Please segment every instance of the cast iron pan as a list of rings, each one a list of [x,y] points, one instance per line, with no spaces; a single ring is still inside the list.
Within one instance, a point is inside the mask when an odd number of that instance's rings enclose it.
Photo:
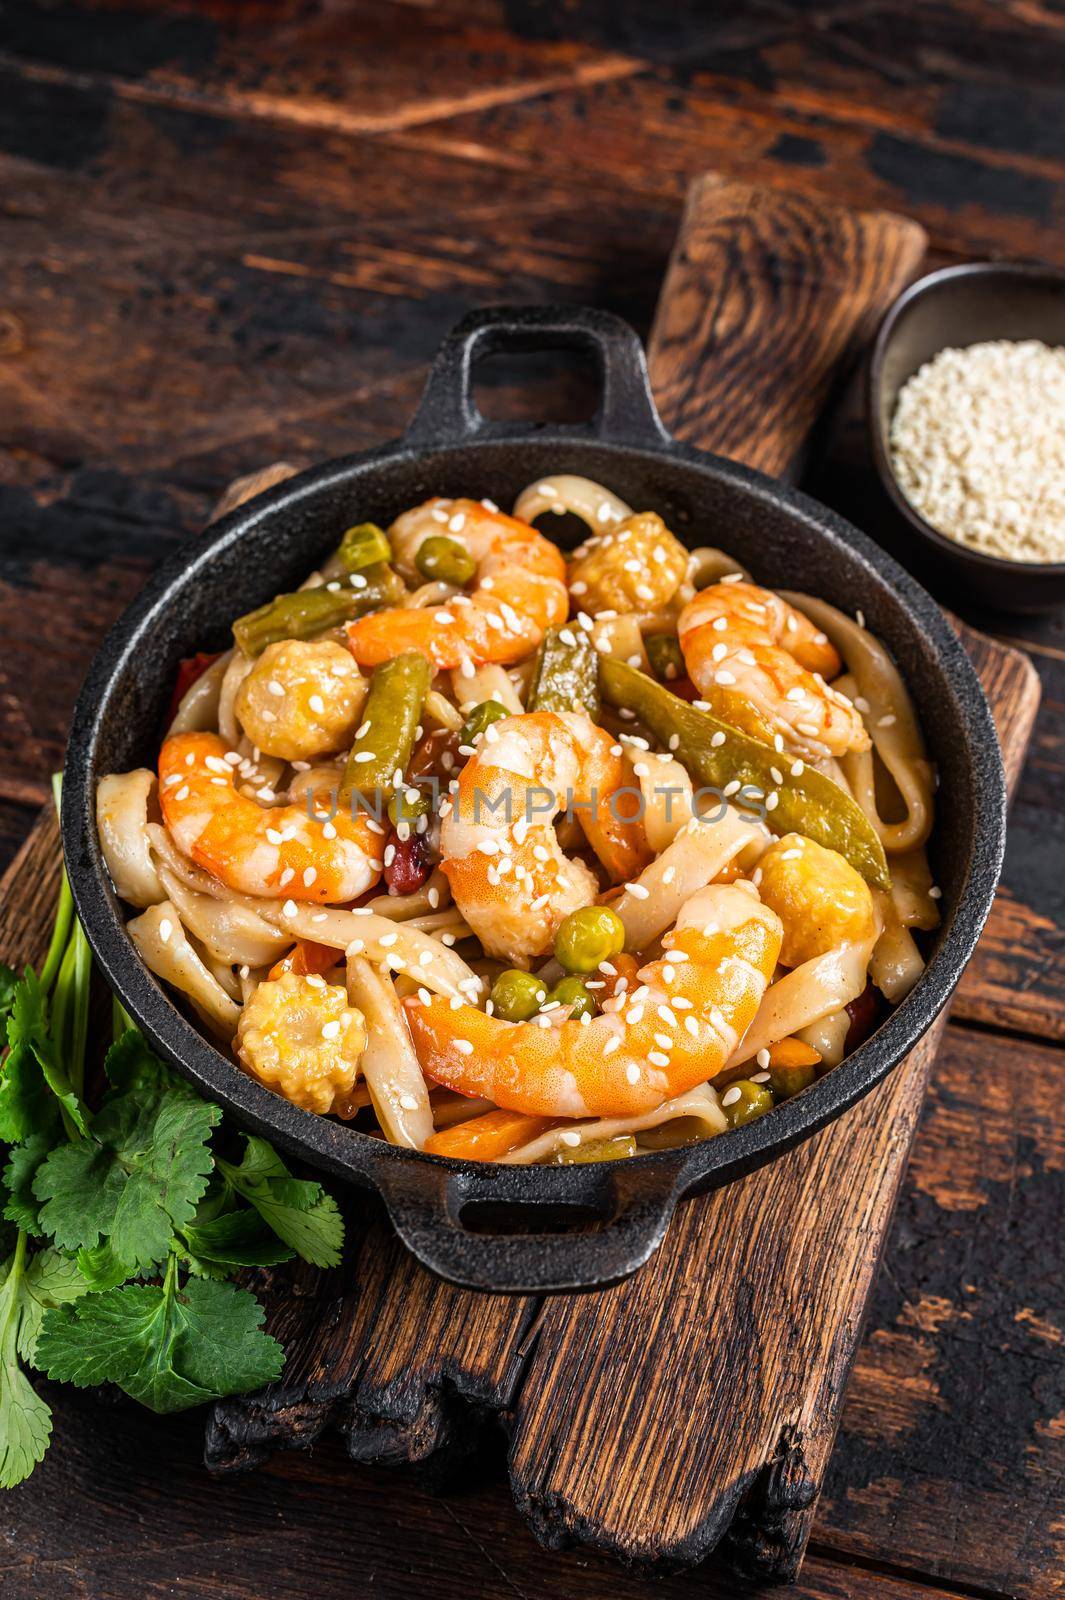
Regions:
[[[404,437],[384,448],[315,467],[238,509],[162,567],[107,637],[79,697],[66,758],[62,821],[67,864],[78,912],[103,971],[132,1016],[169,1062],[241,1122],[328,1173],[378,1190],[403,1241],[424,1265],[460,1286],[499,1292],[550,1292],[604,1287],[634,1272],[656,1249],[680,1198],[726,1183],[781,1154],[845,1111],[902,1059],[948,1001],[983,926],[997,882],[1004,843],[1005,790],[992,718],[967,657],[935,603],[887,555],[842,520],[788,486],[672,440],[656,414],[641,346],[629,326],[602,311],[561,309],[488,310],[465,319],[446,340],[433,366],[419,410]],[[906,1001],[837,1069],[760,1121],[704,1143],[599,1166],[524,1168],[464,1163],[414,1154],[304,1112],[242,1075],[187,1019],[135,955],[97,843],[92,796],[101,774],[154,763],[177,663],[185,654],[227,646],[231,619],[298,583],[353,522],[371,519],[386,526],[399,512],[431,495],[489,497],[507,508],[525,483],[566,470],[601,480],[637,508],[654,508],[681,539],[726,546],[767,585],[808,590],[852,612],[861,606],[872,629],[888,644],[913,692],[941,782],[932,854],[944,915],[925,974]],[[471,375],[475,360],[494,351],[571,348],[593,355],[602,381],[598,413],[588,425],[528,427],[485,421],[472,402]]]

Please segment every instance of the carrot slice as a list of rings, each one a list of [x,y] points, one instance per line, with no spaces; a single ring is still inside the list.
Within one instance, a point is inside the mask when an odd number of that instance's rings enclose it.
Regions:
[[[322,974],[331,969],[338,961],[340,953],[333,947],[308,940],[298,939],[292,949],[275,963],[268,975],[271,980],[279,978],[282,974],[289,972],[299,975]]]
[[[466,1160],[491,1161],[503,1156],[556,1125],[557,1119],[532,1116],[506,1110],[497,1109],[435,1133],[425,1142],[424,1149],[426,1153]]]
[[[821,1060],[821,1053],[807,1043],[794,1036],[790,1036],[769,1047],[769,1067],[791,1067],[816,1066]]]

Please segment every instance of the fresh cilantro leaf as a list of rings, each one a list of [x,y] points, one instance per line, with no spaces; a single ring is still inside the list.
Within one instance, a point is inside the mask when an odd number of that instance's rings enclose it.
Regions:
[[[32,1133],[49,1127],[58,1118],[58,1109],[49,1092],[33,1047],[34,1036],[45,1036],[47,1028],[47,1009],[44,994],[34,973],[28,968],[25,978],[17,982],[13,991],[7,1025],[8,1054],[0,1070],[0,1140],[14,1144],[29,1138]]]
[[[0,1023],[4,1023],[9,1015],[12,1008],[15,990],[18,980],[16,972],[6,963],[0,961]]]
[[[163,1062],[150,1047],[139,1030],[130,1027],[108,1050],[104,1065],[109,1083],[117,1090],[144,1090],[157,1092],[173,1087],[189,1092],[186,1085]]]
[[[39,1221],[39,1204],[32,1192],[32,1182],[40,1165],[54,1145],[54,1133],[42,1132],[30,1136],[23,1144],[12,1147],[2,1177],[5,1193],[3,1216],[29,1234],[38,1234],[42,1231]]]
[[[239,1166],[218,1159],[218,1169],[232,1188],[252,1205],[272,1231],[303,1259],[318,1267],[332,1267],[340,1264],[344,1234],[343,1220],[335,1201],[318,1183],[293,1178],[282,1160],[268,1143],[253,1136],[247,1136],[245,1156]]]
[[[166,1257],[172,1234],[193,1219],[197,1202],[205,1191],[213,1162],[207,1140],[222,1115],[218,1107],[203,1101],[185,1087],[177,1085],[162,1092],[141,1087],[109,1092],[95,1120],[92,1138],[60,1146],[49,1155],[34,1177],[33,1192],[41,1202],[40,1224],[61,1249],[92,1249],[103,1236],[110,1242],[114,1254],[127,1265],[128,1275],[145,1273]]]
[[[76,1260],[78,1268],[90,1289],[95,1291],[119,1287],[130,1275],[127,1265],[118,1258],[107,1239],[94,1247],[78,1249]]]
[[[240,1209],[208,1220],[195,1222],[182,1230],[181,1239],[188,1251],[192,1268],[212,1277],[227,1276],[238,1267],[271,1266],[290,1260],[294,1252],[279,1240],[254,1209]]]
[[[9,1053],[0,1072],[0,1138],[11,1143],[23,1142],[33,1133],[50,1127],[56,1115],[56,1101],[65,1109],[73,1125],[83,1134],[88,1132],[89,1114],[86,1106],[74,1089],[48,1031],[48,1009],[44,991],[36,975],[29,969],[15,986],[7,1026]]]
[[[33,1254],[30,1258],[22,1279],[22,1313],[18,1336],[18,1354],[29,1364],[35,1364],[35,1346],[45,1311],[51,1307],[73,1302],[88,1292],[90,1287],[81,1273],[75,1260],[47,1247]]]
[[[179,1292],[173,1257],[162,1286],[132,1285],[92,1295],[75,1305],[48,1312],[38,1340],[37,1360],[51,1377],[83,1387],[110,1380],[155,1412],[172,1412],[229,1394],[254,1389],[279,1377],[285,1360],[281,1345],[260,1330],[264,1312],[252,1295],[227,1284],[192,1278]]]
[[[25,1310],[25,1235],[20,1235],[15,1253],[2,1269],[3,1277],[0,1289],[0,1488],[10,1488],[27,1478],[46,1452],[51,1432],[51,1412],[44,1400],[36,1393],[19,1364],[18,1357],[21,1327]]]

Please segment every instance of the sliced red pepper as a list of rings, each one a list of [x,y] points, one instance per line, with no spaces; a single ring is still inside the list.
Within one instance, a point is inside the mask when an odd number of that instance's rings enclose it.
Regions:
[[[199,678],[219,659],[221,652],[215,653],[198,652],[194,655],[181,660],[178,667],[174,687],[167,718],[168,723],[172,721],[186,693]]]

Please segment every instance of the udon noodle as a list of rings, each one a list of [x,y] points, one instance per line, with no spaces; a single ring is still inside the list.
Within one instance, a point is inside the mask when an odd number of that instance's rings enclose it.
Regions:
[[[935,780],[908,691],[889,653],[864,624],[814,596],[760,589],[730,553],[710,545],[687,551],[655,512],[634,510],[607,487],[568,473],[529,484],[508,517],[489,501],[433,499],[400,515],[386,532],[370,523],[350,529],[302,587],[235,621],[232,648],[183,665],[183,688],[156,766],[104,777],[98,789],[98,836],[117,895],[132,909],[126,928],[146,966],[178,996],[240,1070],[313,1114],[336,1116],[374,1137],[429,1154],[519,1164],[615,1159],[727,1133],[810,1087],[903,1000],[924,969],[920,939],[938,924],[938,896],[927,861]],[[588,537],[567,559],[545,535],[562,512],[582,521]]]

